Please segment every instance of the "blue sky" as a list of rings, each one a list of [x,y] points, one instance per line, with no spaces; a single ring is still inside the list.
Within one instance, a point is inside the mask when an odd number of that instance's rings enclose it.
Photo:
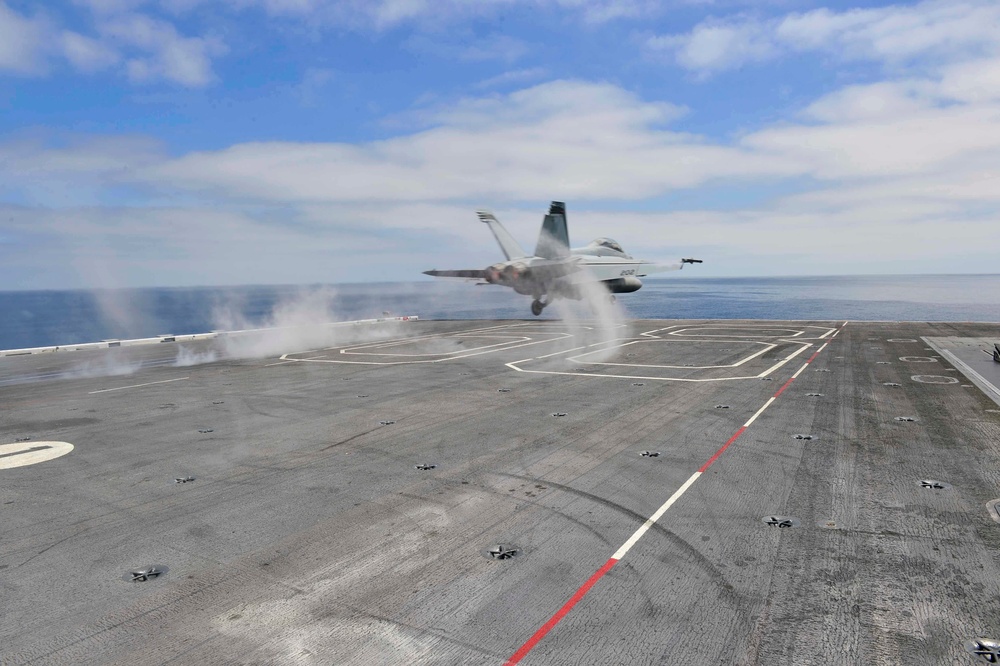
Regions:
[[[85,0],[47,3],[0,0],[0,275],[5,289],[410,280],[429,267],[484,267],[499,258],[490,236],[475,220],[474,209],[488,207],[528,246],[550,199],[566,200],[575,243],[612,235],[636,256],[665,261],[695,254],[707,260],[696,272],[705,276],[971,272],[995,272],[996,253],[986,240],[1000,228],[1000,8],[988,0],[899,3],[582,0]]]

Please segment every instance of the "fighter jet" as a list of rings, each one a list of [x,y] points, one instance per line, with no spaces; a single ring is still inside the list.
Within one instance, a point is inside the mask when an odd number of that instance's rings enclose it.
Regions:
[[[477,211],[478,219],[488,226],[507,260],[482,269],[452,270],[430,270],[423,273],[436,277],[457,278],[510,287],[520,294],[532,296],[531,312],[537,316],[557,298],[580,300],[585,297],[587,283],[600,283],[607,291],[610,299],[614,300],[614,294],[635,292],[643,286],[640,278],[652,273],[680,270],[687,264],[703,263],[698,259],[684,258],[675,263],[662,264],[633,258],[624,251],[619,243],[609,238],[598,238],[583,248],[570,248],[564,202],[553,201],[543,222],[534,254],[528,255],[491,212]]]

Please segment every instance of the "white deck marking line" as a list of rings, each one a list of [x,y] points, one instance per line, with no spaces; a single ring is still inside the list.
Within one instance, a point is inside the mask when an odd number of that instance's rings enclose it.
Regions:
[[[748,421],[743,424],[744,427],[748,427],[777,399],[772,396],[764,404]]]
[[[454,333],[441,334],[437,339],[442,340],[452,340],[458,338],[484,338],[492,340],[499,339],[504,339],[508,341],[521,341],[534,339],[532,337],[512,332],[505,334],[495,332],[490,334]],[[362,351],[367,350],[403,346],[412,342],[414,340],[404,339],[385,343],[372,343],[361,345],[351,345],[340,348],[340,353],[370,353],[374,356],[378,353]],[[427,354],[395,354],[399,355],[429,355]],[[551,332],[546,331],[542,333],[561,333],[556,331]],[[507,344],[507,342],[501,342],[496,344]]]
[[[1000,396],[1000,390],[991,382],[956,356],[955,354],[948,350],[940,349],[939,351],[948,358],[955,364],[963,368],[963,372],[972,379],[977,380],[983,384],[994,393]],[[927,343],[933,345],[933,343]]]
[[[691,486],[701,475],[701,472],[695,472],[664,504],[641,525],[632,535],[611,557],[616,560],[621,560],[640,539]]]
[[[539,359],[546,358],[557,355],[571,352],[587,348],[587,346],[581,346],[575,348],[559,351],[541,356],[535,358]],[[529,360],[534,360],[532,359],[526,359]]]
[[[430,338],[440,338],[445,336],[459,333],[463,334],[508,329],[514,327],[510,324],[504,324],[500,325],[492,326],[453,332],[439,333],[429,333],[424,335],[399,338],[395,338],[377,343],[380,344],[386,344],[390,342],[397,341],[402,343]],[[291,352],[284,354],[303,354],[321,350],[300,350],[302,351]],[[325,351],[330,351],[343,348],[339,346],[331,346],[322,350]]]
[[[765,348],[733,364],[725,365],[697,366],[685,366],[650,364],[602,362],[592,362],[580,360],[589,354],[599,353],[607,350],[601,350],[571,357],[569,360],[589,365],[599,365],[633,367],[665,368],[682,369],[705,369],[737,367],[777,347],[778,344],[754,341],[749,341],[748,344],[755,344],[764,345]],[[671,343],[716,344],[721,341],[709,340],[670,340],[656,339],[660,342],[667,344]],[[635,341],[617,346],[620,347],[645,341]],[[793,344],[806,344],[798,341]]]
[[[731,331],[735,328],[760,328],[764,330],[775,330],[798,331],[791,336],[741,336],[745,337],[795,337],[803,335],[806,333],[795,328],[786,328],[748,325],[750,326],[707,326],[703,328],[692,328],[690,324],[679,324],[663,328],[655,329],[638,334],[642,337],[651,337],[657,339],[664,339],[663,337],[653,334],[663,331],[680,328],[682,330],[669,333],[668,335],[676,335],[679,337],[690,337],[694,338],[705,337],[710,337],[712,338],[728,336],[715,336],[687,335],[683,331],[692,330],[727,330]],[[826,326],[820,326],[804,324],[799,324],[803,328],[815,328],[824,330]],[[790,320],[792,324],[796,320]],[[802,338],[805,339],[815,339],[813,338]],[[730,335],[727,337],[734,337]]]
[[[792,379],[795,379],[808,367],[809,363],[807,362],[802,365],[802,367],[792,375]]]
[[[672,326],[661,328],[651,330],[640,334],[640,336],[657,338],[659,337],[651,334],[671,329],[672,328],[677,328],[684,325],[672,325]]]
[[[561,323],[557,321],[544,320],[533,322],[529,322],[513,324],[505,324],[504,327],[511,328],[516,328],[528,326],[536,328],[540,328],[544,326],[550,326],[561,329],[572,328],[576,328],[586,330],[594,330],[591,326],[578,325],[567,323]]]
[[[496,349],[487,349],[470,353],[458,353],[442,358],[422,360],[387,361],[350,361],[335,359],[318,359],[314,360],[300,359],[288,359],[286,354],[279,358],[286,360],[300,362],[326,363],[341,364],[386,365],[428,363],[436,363],[485,354],[539,344],[548,343],[572,337],[572,334],[562,334],[561,336],[514,345]]]
[[[341,349],[339,354],[346,354],[374,356],[415,357],[438,356],[449,356],[456,352],[418,353],[392,353],[380,352],[358,351],[368,349],[377,349],[377,346],[367,346],[365,347],[352,347]],[[529,341],[533,338],[522,336],[511,336],[511,340],[493,344],[469,348],[462,351],[475,351],[499,347],[521,341]],[[442,337],[441,340],[451,340],[458,336]],[[463,337],[486,337],[484,336],[460,336]],[[493,340],[502,336],[492,336]],[[564,339],[562,338],[551,338],[554,339]]]
[[[727,381],[750,379],[758,379],[766,376],[785,365],[797,355],[810,348],[812,344],[799,341],[787,341],[793,344],[800,345],[799,349],[782,359],[776,364],[758,375],[750,376],[710,378],[685,378],[657,377],[636,375],[596,374],[562,371],[531,370],[517,367],[517,364],[536,359],[527,359],[506,363],[507,367],[519,372],[573,376],[582,376],[596,378],[623,379],[660,381],[698,382]],[[616,364],[625,367],[672,367],[676,369],[699,369],[686,367],[680,368],[676,366],[648,366],[637,364]],[[605,349],[619,348],[639,341],[634,340]],[[608,363],[593,363],[585,361],[576,361],[590,365],[617,365]],[[573,361],[585,355],[578,355],[567,360]],[[607,341],[587,346],[593,346],[614,341]],[[719,342],[717,341],[692,341],[687,342]],[[667,340],[663,342],[673,342]]]
[[[287,364],[296,362],[296,360],[292,360],[278,361],[278,362],[266,364],[262,367],[269,367],[279,365]]]
[[[779,334],[775,335],[741,335],[730,333],[715,335],[697,335],[685,333],[688,329],[684,329],[667,334],[671,336],[690,338],[705,338],[709,339],[730,338],[736,337],[741,338],[768,339],[779,338],[777,339],[794,337],[794,335]],[[796,329],[777,329],[776,330],[793,331]],[[718,329],[722,331],[727,329]],[[798,333],[802,333],[800,330]]]
[[[548,621],[544,624],[505,662],[505,666],[514,666],[522,661],[534,648],[586,595],[600,579],[618,563],[641,538],[715,461],[747,430],[748,426],[776,400],[777,395],[771,397],[764,405],[745,425],[740,427],[724,445],[719,448],[711,458],[696,472],[648,519],[633,534],[576,592]],[[822,346],[803,367],[808,366],[821,350]]]
[[[691,378],[669,378],[637,375],[597,374],[593,374],[577,372],[561,371],[529,370],[517,367],[517,364],[536,359],[528,359],[507,363],[505,365],[513,370],[526,373],[547,374],[570,376],[575,376],[604,379],[619,379],[659,381],[702,382],[743,380],[760,379],[756,376],[725,377],[719,378],[703,378],[699,379]]]
[[[765,377],[780,368],[791,360],[796,356],[809,348],[812,345],[806,345],[801,347],[797,350],[760,374],[756,377]]]
[[[174,382],[189,379],[189,377],[183,377],[146,383],[135,385],[125,386],[99,390],[88,392],[88,394],[94,394],[142,387],[159,384]]]

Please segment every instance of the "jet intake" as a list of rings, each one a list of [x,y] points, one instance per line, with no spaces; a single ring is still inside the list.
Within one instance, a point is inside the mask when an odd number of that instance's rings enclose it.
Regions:
[[[629,276],[608,280],[603,282],[604,286],[612,293],[630,293],[639,290],[642,286],[642,282],[638,278]]]

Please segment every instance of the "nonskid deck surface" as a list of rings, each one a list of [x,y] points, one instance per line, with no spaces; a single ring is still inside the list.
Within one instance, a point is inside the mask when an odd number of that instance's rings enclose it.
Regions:
[[[0,663],[421,663],[626,664],[977,663],[966,642],[1000,637],[1000,527],[985,504],[1000,496],[1000,408],[939,350],[942,339],[991,338],[997,327],[969,324],[637,320],[614,330],[545,320],[529,322],[412,322],[388,335],[254,359],[213,361],[211,343],[143,348],[3,358],[0,376]],[[159,575],[130,580],[155,565]]]

